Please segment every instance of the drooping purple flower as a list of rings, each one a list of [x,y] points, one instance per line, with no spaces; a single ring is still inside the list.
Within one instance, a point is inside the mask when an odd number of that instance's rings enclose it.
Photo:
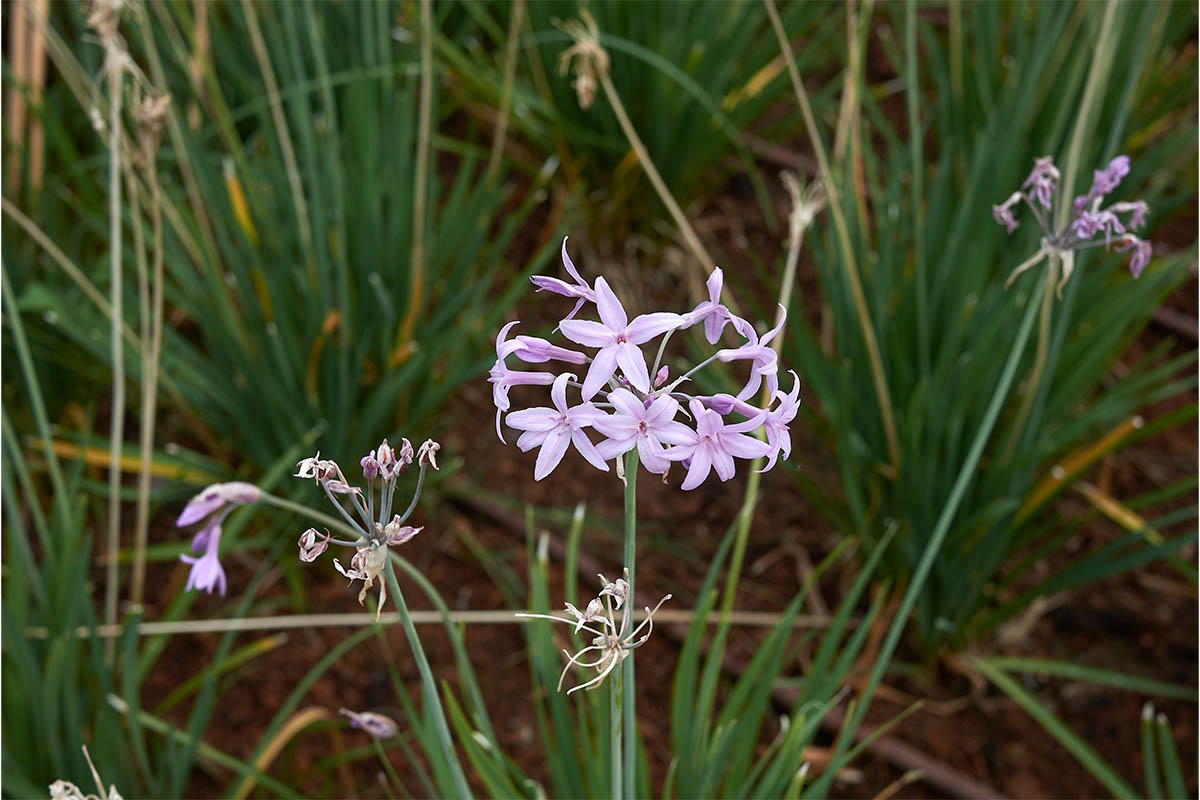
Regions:
[[[642,464],[652,473],[661,474],[666,472],[670,465],[665,456],[665,445],[688,443],[692,432],[687,426],[674,420],[679,408],[679,402],[668,395],[659,395],[647,406],[627,389],[621,388],[609,393],[607,399],[615,408],[614,414],[599,416],[592,425],[596,430],[608,438],[596,447],[605,460],[612,459],[636,447]]]
[[[996,222],[1005,226],[1007,234],[1012,234],[1019,226],[1011,206],[1022,197],[1020,193],[1014,193],[1005,203],[998,205],[993,205],[993,215]]]
[[[716,344],[724,327],[731,320],[732,315],[728,308],[721,303],[720,299],[723,283],[723,272],[718,266],[712,272],[706,282],[709,295],[709,299],[698,304],[695,309],[684,317],[683,327],[688,327],[703,322],[706,338],[710,344]]]
[[[202,532],[193,539],[193,548],[199,539],[205,552],[198,557],[185,554],[180,554],[180,561],[192,565],[184,591],[201,590],[211,593],[215,590],[224,597],[226,590],[226,577],[219,559],[219,546],[221,534],[221,514],[211,518]]]
[[[564,267],[570,276],[575,280],[574,284],[568,283],[560,279],[546,276],[531,276],[531,280],[537,288],[536,291],[549,291],[563,296],[577,298],[576,304],[563,320],[569,320],[573,319],[585,302],[596,302],[596,291],[582,278],[576,269],[567,252],[567,237],[564,237],[561,249],[561,255]]]
[[[753,418],[733,425],[726,425],[721,415],[715,411],[704,407],[700,400],[693,398],[689,405],[697,426],[695,431],[687,429],[689,441],[674,446],[666,451],[666,459],[673,461],[690,460],[687,475],[681,486],[685,490],[695,489],[707,478],[711,470],[715,470],[721,481],[731,480],[735,473],[734,458],[751,459],[768,456],[772,448],[766,443],[744,433],[759,427],[767,416],[767,411],[762,411]]]
[[[364,477],[368,480],[372,480],[379,476],[381,470],[379,462],[376,457],[376,451],[372,450],[368,455],[360,459],[360,464]]]
[[[493,384],[493,402],[497,409],[496,420],[497,436],[504,442],[501,424],[502,416],[511,406],[508,396],[509,388],[518,385],[551,385],[555,377],[552,373],[511,370],[506,365],[505,358],[519,348],[516,341],[506,341],[507,332],[518,323],[514,321],[504,325],[497,338],[497,361],[489,372],[488,381]]]
[[[552,407],[537,407],[510,413],[505,421],[510,427],[523,431],[516,444],[524,452],[540,447],[535,466],[535,480],[541,480],[557,467],[571,443],[594,466],[603,471],[608,471],[608,465],[582,429],[593,425],[604,413],[588,402],[568,409],[566,399],[566,385],[569,380],[574,380],[574,375],[564,373],[556,378],[551,389]]]
[[[1060,175],[1050,156],[1036,158],[1034,167],[1022,187],[1029,187],[1029,196],[1034,199],[1046,209],[1051,209],[1054,195]]]
[[[738,317],[732,318],[732,323],[739,334],[746,338],[747,342],[736,348],[723,349],[716,354],[717,360],[727,363],[740,360],[748,360],[752,362],[750,378],[736,398],[744,401],[755,393],[764,380],[769,392],[773,394],[778,388],[778,355],[768,344],[781,332],[786,319],[786,309],[780,306],[781,312],[779,321],[776,326],[760,338],[751,323]]]
[[[650,391],[650,380],[644,354],[639,345],[681,325],[683,321],[682,315],[666,312],[656,312],[639,316],[630,322],[622,305],[603,277],[596,278],[596,303],[601,322],[578,320],[564,320],[559,327],[568,339],[584,346],[600,348],[593,360],[583,383],[582,398],[589,401],[609,379],[619,367],[629,383],[643,393]]]
[[[175,523],[178,528],[195,523],[212,513],[228,505],[238,505],[257,501],[260,497],[260,490],[255,485],[245,482],[236,481],[212,484],[190,499]]]

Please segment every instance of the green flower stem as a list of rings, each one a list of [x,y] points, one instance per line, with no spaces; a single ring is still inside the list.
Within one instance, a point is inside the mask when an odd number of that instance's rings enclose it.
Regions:
[[[626,798],[636,797],[637,749],[637,738],[634,653],[630,650],[622,666],[622,678],[623,688],[621,697],[624,722],[624,768],[623,793]],[[625,455],[625,485],[624,502],[625,524],[625,567],[628,571],[627,579],[628,587],[627,603],[636,608],[635,590],[636,529],[637,523],[636,500],[636,485],[639,462],[638,452],[635,447]],[[633,614],[629,613],[627,628],[633,628]],[[623,630],[622,636],[628,635],[629,630]],[[614,762],[620,756],[614,752]]]
[[[437,735],[445,754],[459,796],[463,798],[471,798],[471,792],[452,740],[433,675],[395,575],[391,558],[386,561],[386,580],[401,619],[404,630],[420,672],[427,710],[434,714],[434,724]]]
[[[621,800],[623,784],[622,775],[622,737],[621,702],[620,698],[621,688],[620,682],[612,679],[609,683],[610,744],[611,766],[610,790],[613,800]]]

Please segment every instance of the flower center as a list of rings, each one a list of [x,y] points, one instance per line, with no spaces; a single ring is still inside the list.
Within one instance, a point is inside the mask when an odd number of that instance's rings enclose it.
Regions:
[[[638,429],[642,435],[646,435],[648,431],[648,425],[644,420],[639,422]]]

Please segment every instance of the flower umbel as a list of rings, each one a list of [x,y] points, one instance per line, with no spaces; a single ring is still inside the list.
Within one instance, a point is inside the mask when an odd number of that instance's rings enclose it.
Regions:
[[[624,480],[621,457],[635,448],[646,470],[666,477],[672,461],[682,461],[689,474],[681,486],[685,491],[698,487],[714,468],[722,481],[734,477],[734,458],[769,458],[767,469],[791,452],[788,426],[799,404],[798,385],[789,396],[778,393],[778,355],[769,345],[782,329],[783,314],[775,328],[760,336],[751,323],[733,314],[721,301],[724,274],[716,268],[707,280],[708,297],[685,315],[656,311],[631,318],[605,277],[597,277],[591,288],[569,259],[563,239],[563,264],[576,283],[534,276],[535,286],[577,300],[557,329],[579,349],[558,346],[538,337],[508,337],[516,322],[505,324],[497,340],[497,359],[490,376],[497,413],[497,432],[503,441],[502,423],[522,432],[516,444],[524,451],[540,448],[533,477],[541,481],[555,469],[572,445],[593,467],[608,472],[607,461],[617,459],[617,475]],[[675,332],[701,325],[705,341],[715,346],[729,325],[743,341],[740,345],[722,348],[670,381],[671,369],[663,361],[667,343]],[[696,372],[713,361],[747,363],[748,378],[735,397],[696,397],[680,388]],[[551,385],[551,405],[512,411],[508,389],[520,385]],[[574,374],[512,370],[505,361],[511,357],[532,365],[555,361],[588,366],[581,383]],[[743,402],[764,385],[777,410],[769,414]],[[652,366],[641,347],[661,337]],[[587,304],[594,305],[599,321],[576,318]],[[765,427],[766,443],[746,435]],[[591,430],[605,437],[597,442],[588,437]]]
[[[610,583],[603,575],[599,575],[603,588],[582,613],[570,603],[564,604],[570,619],[549,615],[521,613],[516,615],[521,618],[546,619],[573,624],[575,633],[585,631],[593,636],[592,643],[573,655],[564,649],[567,662],[560,676],[558,687],[559,691],[571,666],[595,669],[597,673],[593,678],[568,690],[568,694],[597,687],[634,650],[646,642],[653,631],[653,614],[672,596],[668,594],[659,600],[653,610],[645,606],[646,617],[636,627],[632,626],[632,604],[628,602],[628,585],[624,577]],[[584,660],[587,653],[596,657],[593,661]],[[620,621],[616,617],[616,610],[622,610]]]
[[[427,469],[438,469],[436,457],[441,445],[432,440],[426,440],[416,452],[406,438],[398,450],[392,448],[385,439],[379,446],[361,459],[360,464],[367,486],[366,490],[350,485],[336,461],[323,460],[317,455],[299,462],[296,477],[313,478],[350,528],[358,535],[355,541],[333,539],[327,532],[323,539],[313,527],[305,531],[298,540],[299,558],[306,563],[314,561],[331,544],[353,548],[354,552],[348,569],[336,557],[333,562],[336,570],[352,581],[363,581],[358,600],[364,605],[367,592],[379,579],[380,591],[376,615],[377,619],[386,601],[386,585],[381,575],[387,563],[388,548],[406,543],[423,530],[404,524],[416,508]],[[392,505],[399,478],[415,460],[420,468],[411,502],[402,514],[392,514]]]
[[[1020,274],[1051,255],[1058,257],[1063,265],[1062,277],[1057,288],[1059,296],[1073,269],[1075,251],[1101,246],[1121,252],[1133,250],[1128,266],[1134,278],[1138,278],[1151,258],[1152,245],[1130,232],[1144,227],[1148,208],[1144,201],[1118,202],[1101,209],[1106,196],[1114,191],[1130,170],[1130,157],[1122,155],[1114,158],[1103,169],[1094,171],[1092,185],[1087,194],[1073,198],[1070,215],[1061,229],[1055,230],[1054,223],[1058,209],[1058,185],[1060,175],[1050,156],[1038,158],[1021,191],[1015,192],[1001,204],[993,206],[993,217],[1011,234],[1020,226],[1013,209],[1024,201],[1035,217],[1043,233],[1041,246],[1037,252],[1014,270],[1006,281],[1006,287]],[[1123,223],[1120,214],[1128,214]],[[1095,238],[1103,232],[1103,241]]]

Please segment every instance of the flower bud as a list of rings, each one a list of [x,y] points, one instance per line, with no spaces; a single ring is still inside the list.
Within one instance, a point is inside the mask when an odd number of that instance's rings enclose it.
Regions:
[[[667,365],[663,365],[655,376],[653,387],[657,389],[658,388],[665,384],[669,376],[669,369]]]
[[[380,465],[376,457],[376,451],[372,450],[368,455],[363,457],[360,461],[360,465],[364,476],[367,480],[372,480],[379,476],[380,470]]]
[[[396,722],[387,716],[373,712],[355,712],[345,708],[341,708],[338,713],[349,718],[351,727],[361,730],[378,739],[390,739],[398,733],[398,726]]]
[[[436,460],[436,455],[440,448],[440,444],[428,438],[420,447],[418,454],[419,463],[421,467],[432,466],[435,471],[439,469]]]
[[[396,472],[401,473],[405,472],[413,462],[414,458],[414,451],[412,446],[407,438],[402,438],[402,444],[398,456],[398,463],[396,468]]]

